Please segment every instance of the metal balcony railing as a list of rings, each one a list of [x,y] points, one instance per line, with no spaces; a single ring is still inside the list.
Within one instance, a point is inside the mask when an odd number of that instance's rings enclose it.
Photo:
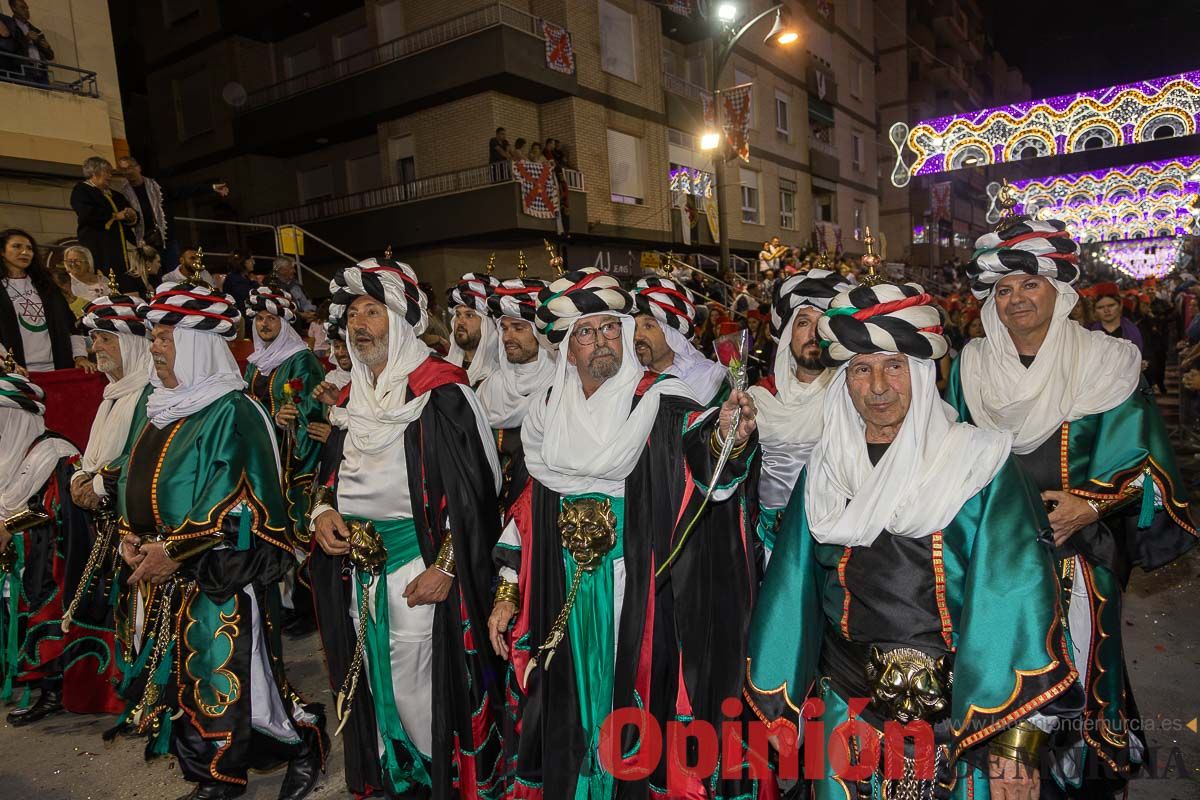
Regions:
[[[664,89],[673,94],[699,102],[711,97],[711,93],[704,88],[664,70],[663,75]]]
[[[79,68],[52,62],[47,62],[16,55],[5,54],[0,56],[0,81],[95,98],[99,97],[95,72]]]
[[[394,184],[361,192],[318,200],[298,206],[254,216],[252,222],[267,225],[294,225],[473,190],[493,185],[516,182],[511,162],[498,162],[491,164],[427,177],[404,183]],[[583,173],[572,169],[563,169],[563,175],[567,190],[586,191]]]
[[[836,158],[838,157],[838,153],[834,145],[812,135],[809,140],[810,149],[827,155]]]
[[[265,106],[388,63],[394,62],[493,27],[504,26],[526,33],[539,39],[544,39],[539,18],[502,3],[496,3],[341,59],[250,93],[246,102],[238,111],[244,112]]]

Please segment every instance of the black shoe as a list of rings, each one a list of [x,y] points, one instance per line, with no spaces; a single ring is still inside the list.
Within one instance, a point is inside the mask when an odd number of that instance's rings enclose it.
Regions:
[[[246,790],[246,786],[220,782],[204,782],[198,784],[192,791],[177,800],[230,800],[242,796]]]
[[[303,754],[298,756],[290,762],[278,796],[279,800],[301,800],[309,795],[315,786],[321,769],[321,758],[319,749],[308,747]]]
[[[317,630],[317,626],[315,620],[301,616],[297,616],[292,623],[287,626],[283,629],[283,633],[290,638],[301,638],[309,635]]]
[[[63,711],[61,699],[61,692],[44,689],[36,702],[26,709],[19,709],[10,713],[7,717],[8,723],[15,727],[27,725]]]

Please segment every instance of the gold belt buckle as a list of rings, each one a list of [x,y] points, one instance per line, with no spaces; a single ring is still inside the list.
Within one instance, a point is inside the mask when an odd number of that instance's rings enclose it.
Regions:
[[[937,721],[948,711],[950,690],[954,678],[945,655],[935,658],[921,651],[910,648],[898,648],[888,651],[872,646],[865,672],[872,691],[872,703],[889,717],[905,724],[915,721]]]
[[[371,522],[363,520],[352,520],[347,523],[350,533],[350,559],[353,565],[360,571],[370,575],[377,576],[383,572],[387,561],[387,552],[381,537]]]

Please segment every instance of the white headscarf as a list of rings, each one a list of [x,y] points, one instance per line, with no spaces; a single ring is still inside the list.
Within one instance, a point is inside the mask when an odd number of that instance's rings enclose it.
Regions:
[[[97,411],[80,464],[84,472],[95,473],[121,454],[130,430],[138,402],[144,389],[149,382],[153,367],[148,341],[145,337],[127,333],[114,333],[118,338],[121,361],[122,377],[117,381],[108,375],[109,382],[103,393],[103,399]]]
[[[276,338],[269,343],[264,343],[251,319],[251,323],[254,351],[248,358],[248,362],[254,364],[262,374],[269,375],[288,359],[297,353],[308,349],[307,343],[287,321],[280,317],[280,330]]]
[[[498,368],[499,364],[497,344],[499,338],[496,320],[480,313],[480,341],[471,363],[467,369],[468,383],[473,387],[493,374]],[[457,366],[463,366],[466,353],[456,342],[452,333],[450,347],[446,360]]]
[[[325,376],[324,380],[341,389],[351,381],[352,372],[348,370],[344,370],[339,367],[333,369],[328,371]]]
[[[1047,277],[1058,293],[1048,333],[1029,369],[1022,365],[1011,336],[999,318],[994,293],[985,302],[980,314],[987,337],[970,341],[963,350],[960,375],[964,397],[975,425],[1010,432],[1014,435],[1013,451],[1019,454],[1031,453],[1060,429],[1062,423],[1109,410],[1124,402],[1137,388],[1140,376],[1141,354],[1131,342],[1107,336],[1103,331],[1089,331],[1068,318],[1079,297],[1071,285]]]
[[[707,358],[680,332],[673,327],[659,322],[668,345],[674,353],[673,364],[667,369],[668,373],[677,377],[689,386],[695,396],[703,403],[707,403],[714,397],[729,374],[727,369],[717,362]]]
[[[936,386],[936,362],[907,356],[912,384],[912,395],[909,410],[895,438],[878,464],[871,465],[865,438],[866,425],[853,403],[846,386],[846,371],[853,359],[837,368],[824,401],[824,432],[812,454],[805,485],[805,507],[810,530],[817,542],[846,546],[870,546],[883,530],[907,538],[922,538],[944,528],[958,513],[962,506],[995,478],[1009,454],[1010,438],[1006,433],[984,430],[956,421],[957,413],[939,398]]]
[[[552,490],[564,495],[597,492],[617,497],[624,496],[624,482],[636,465],[656,419],[661,395],[668,394],[695,399],[685,383],[675,378],[663,378],[649,388],[633,409],[635,390],[644,374],[634,350],[634,321],[629,315],[600,312],[621,319],[623,354],[617,374],[605,381],[591,397],[585,397],[577,367],[570,365],[564,353],[557,359],[556,373],[548,402],[534,402],[521,429],[527,467],[531,476]],[[566,332],[567,342],[578,321],[597,314],[571,319]]]
[[[46,431],[42,415],[7,406],[0,406],[0,499],[0,518],[6,518],[24,508],[37,490],[45,484],[60,459],[77,454],[78,450],[68,441],[58,438],[46,439],[30,450],[34,441]]]
[[[544,401],[546,391],[554,381],[556,373],[556,352],[538,340],[538,350],[536,359],[526,364],[514,364],[508,361],[501,337],[496,337],[499,353],[497,370],[478,387],[477,395],[490,427],[497,430],[509,429],[521,426],[533,402]],[[520,320],[531,327],[532,323]]]
[[[149,381],[155,388],[148,400],[147,409],[150,423],[161,429],[174,422],[197,413],[228,393],[244,391],[246,386],[227,342],[219,335],[177,325],[172,329],[176,353],[174,371],[178,386],[172,390],[164,387],[151,363]]]
[[[796,377],[796,361],[790,346],[792,330],[801,306],[794,309],[779,338],[774,361],[775,395],[762,386],[749,387],[758,411],[756,418],[763,457],[759,491],[761,501],[767,508],[782,508],[788,503],[798,475],[807,462],[822,432],[824,398],[835,372],[827,368],[813,381],[806,383]]]

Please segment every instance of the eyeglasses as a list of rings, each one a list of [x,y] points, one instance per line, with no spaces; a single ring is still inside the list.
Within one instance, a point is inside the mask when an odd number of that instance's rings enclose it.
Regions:
[[[603,324],[598,327],[586,326],[574,329],[572,336],[580,345],[589,345],[596,341],[597,330],[605,340],[615,340],[621,336],[622,327],[619,321],[611,321]]]
[[[83,260],[79,259],[69,259],[64,262],[67,267],[73,267],[86,266],[87,262]]]

